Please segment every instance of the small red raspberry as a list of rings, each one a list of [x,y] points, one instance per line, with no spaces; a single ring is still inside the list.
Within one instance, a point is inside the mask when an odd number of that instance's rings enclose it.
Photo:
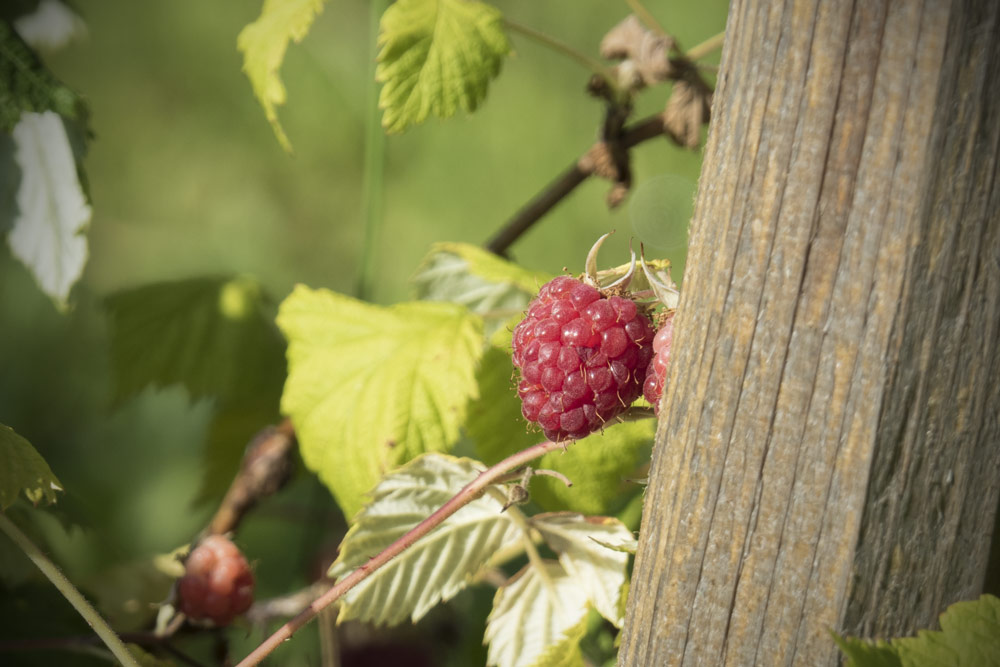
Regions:
[[[190,554],[185,562],[186,573],[178,582],[179,609],[190,618],[196,620],[210,620],[219,626],[228,625],[234,617],[246,611],[253,601],[254,579],[247,560],[236,546],[228,539],[219,535],[213,535],[204,539]]]
[[[547,438],[553,441],[581,438],[600,428],[609,420],[623,412],[641,393],[641,369],[646,368],[652,356],[653,326],[630,299],[617,296],[606,297],[597,289],[571,277],[561,276],[542,286],[536,299],[530,303],[526,317],[518,324],[513,333],[513,361],[521,376],[517,391],[522,401],[522,413],[528,421],[538,423]]]
[[[670,356],[673,330],[673,315],[671,314],[663,323],[657,332],[653,340],[652,347],[654,355],[647,368],[643,389],[643,394],[646,399],[654,408],[654,413],[658,415],[660,399],[661,398]]]

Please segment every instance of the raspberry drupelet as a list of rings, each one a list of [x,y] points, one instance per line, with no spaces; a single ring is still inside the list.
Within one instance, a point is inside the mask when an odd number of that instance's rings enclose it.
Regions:
[[[513,333],[513,362],[520,372],[518,393],[522,401],[522,413],[527,420],[538,424],[550,441],[579,439],[603,427],[605,423],[622,413],[641,393],[645,371],[653,355],[652,343],[654,332],[651,322],[629,298],[603,295],[597,288],[567,276],[560,276],[544,285]]]

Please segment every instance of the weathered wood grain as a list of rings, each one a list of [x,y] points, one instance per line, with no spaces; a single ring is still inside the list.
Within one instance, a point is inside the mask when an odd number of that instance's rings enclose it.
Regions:
[[[623,665],[835,664],[830,628],[868,635],[902,634],[931,625],[947,603],[974,596],[981,587],[1000,486],[1000,145],[1000,20],[997,3],[795,1],[782,4],[751,0],[733,3],[694,218],[689,255],[619,662]]]

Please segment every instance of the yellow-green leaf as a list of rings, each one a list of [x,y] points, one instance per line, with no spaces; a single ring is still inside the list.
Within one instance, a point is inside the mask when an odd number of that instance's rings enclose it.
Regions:
[[[523,533],[494,497],[485,494],[469,503],[416,543],[346,594],[342,600],[338,621],[354,619],[381,624],[396,625],[408,617],[415,623],[439,602],[453,598],[500,548],[518,539]],[[486,468],[474,461],[437,454],[425,454],[383,478],[372,492],[373,499],[358,515],[341,545],[338,559],[331,568],[330,577],[341,577],[363,564],[442,506]]]
[[[431,114],[446,119],[460,110],[474,111],[485,97],[489,81],[499,73],[503,59],[511,48],[503,30],[501,13],[489,5],[473,0],[398,0],[386,10],[381,21],[379,39],[380,50],[375,78],[384,84],[378,104],[384,109],[383,126],[390,132],[397,132],[424,121]]]
[[[537,565],[529,563],[506,585],[499,589],[494,599],[494,606],[487,622],[485,641],[489,644],[487,664],[499,667],[537,667],[543,664],[542,660],[553,646],[562,645],[566,638],[578,634],[578,626],[586,621],[588,597],[576,577],[569,575],[557,562],[545,561]]]
[[[300,42],[306,35],[313,21],[322,9],[325,0],[265,0],[261,14],[257,20],[243,28],[237,39],[237,47],[244,55],[244,70],[251,82],[253,89],[278,140],[286,150],[291,151],[291,145],[278,120],[276,107],[284,104],[287,96],[286,89],[278,75],[289,41]]]
[[[446,451],[458,438],[468,401],[478,395],[474,372],[483,348],[481,319],[459,306],[447,303],[414,302],[385,307],[371,305],[327,290],[313,290],[299,285],[280,307],[278,323],[288,340],[288,378],[282,398],[282,411],[293,420],[305,464],[320,475],[348,516],[360,509],[365,495],[388,470],[426,451]]]
[[[0,510],[5,510],[12,505],[22,491],[29,500],[36,505],[43,501],[51,503],[56,501],[56,491],[61,491],[62,487],[44,459],[27,440],[19,435],[10,427],[0,424],[0,497]]]
[[[634,535],[619,520],[608,517],[586,517],[577,513],[561,512],[538,515],[532,518],[532,523],[552,549],[559,554],[559,560],[563,567],[578,583],[595,609],[610,622],[620,628],[624,620],[619,604],[622,591],[626,581],[628,554],[603,546],[598,540],[620,543],[632,540]]]
[[[553,511],[569,510],[588,515],[602,515],[615,514],[624,506],[631,495],[638,492],[639,488],[631,479],[640,465],[648,459],[655,431],[655,419],[610,425],[602,432],[597,432],[568,446],[566,452],[558,451],[547,454],[538,461],[537,468],[554,469],[568,476],[574,484],[571,488],[550,477],[537,477],[532,480],[532,498],[545,509]]]

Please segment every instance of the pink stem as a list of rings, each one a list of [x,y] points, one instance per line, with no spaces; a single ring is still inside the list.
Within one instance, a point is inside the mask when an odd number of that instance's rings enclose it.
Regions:
[[[563,448],[565,443],[556,443],[545,441],[517,453],[484,471],[435,512],[363,565],[344,578],[313,602],[304,610],[282,626],[239,663],[236,667],[251,667],[258,664],[296,631],[307,623],[321,611],[439,525],[446,519],[479,495],[481,491],[507,473],[551,451]]]

